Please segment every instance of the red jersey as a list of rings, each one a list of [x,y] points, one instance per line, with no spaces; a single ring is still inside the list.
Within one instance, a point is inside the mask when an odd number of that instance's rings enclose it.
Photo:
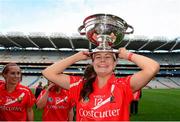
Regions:
[[[66,121],[68,120],[68,116],[69,112],[73,105],[70,99],[69,98],[69,92],[67,90],[61,89],[60,93],[56,93],[56,91],[49,91],[48,97],[46,105],[43,110],[42,119],[44,121]],[[42,96],[45,92],[45,90],[43,90],[37,100],[38,101]]]
[[[84,99],[79,100],[80,96],[80,92],[83,86],[83,82],[84,82],[81,77],[75,76],[71,76],[70,79],[70,96],[75,100],[76,104],[76,120],[79,121],[95,121],[93,120],[100,121],[106,121],[110,120],[117,121],[121,120],[121,121],[125,120],[129,120],[129,106],[131,101],[133,97],[132,90],[130,86],[130,80],[131,76],[126,77],[122,78],[117,78],[113,75],[112,75],[107,82],[107,84],[102,88],[98,88],[97,84],[98,80],[96,77],[96,81],[93,84],[94,91],[90,94],[88,99],[82,100]],[[111,98],[113,94],[113,101]]]
[[[6,83],[2,80],[0,80],[0,85]]]
[[[133,99],[134,101],[138,101],[140,98],[141,94],[141,90],[139,90],[134,93],[133,94]]]
[[[35,101],[35,98],[31,91],[28,87],[23,86],[19,83],[18,83],[15,89],[12,93],[7,92],[5,85],[6,84],[1,85],[0,88],[0,120],[3,121],[7,120],[10,121],[26,121],[27,119],[27,108],[33,106]]]

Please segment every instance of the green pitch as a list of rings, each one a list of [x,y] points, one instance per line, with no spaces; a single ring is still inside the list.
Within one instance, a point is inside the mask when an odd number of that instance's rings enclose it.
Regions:
[[[175,120],[174,121],[180,120],[180,89],[144,89],[142,95],[142,97],[139,103],[139,110],[138,115],[131,116],[131,120],[142,121],[140,120],[145,121],[147,120],[152,121],[164,121],[166,120],[171,121]]]
[[[175,121],[179,120],[180,122],[180,89],[143,89],[142,93],[142,97],[139,103],[139,110],[137,115],[131,115],[131,120],[136,121],[158,121]],[[34,108],[35,118],[35,120],[41,120],[42,113],[43,112]]]

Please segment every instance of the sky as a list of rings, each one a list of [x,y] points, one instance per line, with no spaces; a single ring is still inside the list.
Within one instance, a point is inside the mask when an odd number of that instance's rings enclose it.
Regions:
[[[0,0],[0,33],[6,34],[10,32],[22,32],[26,34],[33,32],[42,32],[46,34],[46,35],[54,33],[62,33],[68,36],[79,35],[77,28],[83,24],[83,20],[88,16],[94,14],[102,13],[107,14],[112,14],[117,16],[123,19],[130,25],[134,26],[134,34],[131,36],[143,36],[152,38],[155,37],[165,37],[169,39],[179,37],[180,35],[180,0]]]

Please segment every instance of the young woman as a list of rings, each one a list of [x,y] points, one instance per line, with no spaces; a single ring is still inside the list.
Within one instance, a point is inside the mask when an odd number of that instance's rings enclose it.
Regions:
[[[129,120],[129,106],[131,101],[133,97],[133,92],[137,91],[143,87],[156,75],[159,70],[159,64],[155,61],[147,57],[133,53],[128,52],[125,48],[120,48],[117,57],[115,53],[103,51],[104,52],[95,52],[90,56],[90,52],[79,52],[65,59],[58,61],[45,69],[42,73],[46,78],[55,83],[66,89],[70,89],[70,94],[72,99],[76,100],[76,120],[80,121],[80,120],[84,121],[103,120],[103,121],[112,120],[116,121],[121,120]],[[89,73],[89,77],[86,72],[85,77],[71,76],[63,74],[63,71],[71,65],[78,61],[82,60],[86,60],[92,57],[92,64],[94,72]],[[130,76],[120,78],[116,78],[113,72],[116,66],[117,58],[119,58],[131,61],[137,65],[141,70]]]
[[[69,95],[69,91],[61,88],[61,87],[58,86],[51,82],[48,82],[48,84],[47,89],[44,89],[41,93],[37,100],[36,104],[38,109],[43,109],[42,120],[43,121],[73,121],[73,102],[70,100]]]
[[[20,83],[22,79],[21,69],[20,68],[17,64],[13,63],[8,63],[4,68],[2,72],[2,76],[4,77],[5,81],[5,83],[0,86],[0,120],[3,121],[33,121],[34,119],[34,115],[32,107],[33,106],[35,101],[35,97],[34,96],[29,88],[21,85]]]

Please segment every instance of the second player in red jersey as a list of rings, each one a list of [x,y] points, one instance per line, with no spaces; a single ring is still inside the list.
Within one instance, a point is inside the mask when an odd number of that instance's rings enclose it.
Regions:
[[[73,102],[70,100],[69,95],[69,91],[61,88],[61,87],[58,86],[51,82],[48,82],[48,84],[47,89],[44,89],[41,93],[37,100],[37,108],[42,109],[43,109],[42,120],[45,121],[72,121],[73,119]]]

